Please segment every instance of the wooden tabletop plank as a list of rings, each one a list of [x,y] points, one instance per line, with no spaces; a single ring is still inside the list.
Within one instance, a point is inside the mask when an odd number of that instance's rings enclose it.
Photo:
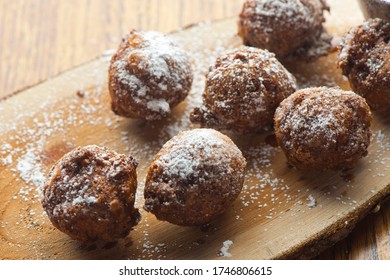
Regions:
[[[0,3],[0,70],[0,98],[28,86],[35,84],[66,70],[90,60],[96,57],[106,50],[116,48],[122,35],[131,29],[154,30],[169,32],[198,21],[220,19],[236,15],[240,10],[242,1],[232,0],[203,0],[199,1],[185,0],[155,0],[123,1],[115,0],[111,1],[99,0],[92,1],[82,0],[51,1],[45,0],[30,0],[2,1]]]

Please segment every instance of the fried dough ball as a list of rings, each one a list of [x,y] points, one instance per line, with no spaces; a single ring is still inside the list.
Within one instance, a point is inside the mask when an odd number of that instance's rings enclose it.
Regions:
[[[238,24],[238,35],[242,38],[245,45],[266,49],[276,54],[279,59],[283,60],[302,59],[308,61],[313,60],[321,56],[328,54],[331,44],[331,37],[325,30],[322,23],[325,22],[324,11],[330,9],[325,0],[246,0],[243,5]]]
[[[212,67],[207,75],[206,85],[203,95],[203,105],[199,108],[195,108],[190,116],[191,122],[198,123],[203,127],[208,127],[218,129],[230,129],[240,133],[246,133],[258,131],[273,123],[273,118],[275,110],[281,101],[291,94],[296,90],[296,79],[283,66],[275,57],[274,54],[264,50],[248,47],[242,47],[218,58],[214,67]]]
[[[158,120],[164,118],[169,115],[171,109],[183,101],[190,91],[193,77],[189,56],[168,37],[158,32],[139,32],[134,30],[123,38],[121,43],[117,51],[112,58],[109,70],[109,90],[112,101],[112,109],[116,114],[127,117],[151,120]]]
[[[290,164],[300,169],[345,169],[354,166],[359,159],[367,155],[367,149],[370,143],[371,130],[370,132],[371,117],[370,108],[363,98],[351,91],[346,91],[336,88],[319,87],[300,90],[284,100],[277,109],[275,113],[275,133],[277,141],[284,152]]]
[[[97,240],[110,241],[126,237],[130,231],[140,221],[140,215],[138,209],[134,208],[135,194],[137,186],[136,168],[138,164],[134,158],[113,152],[105,148],[93,145],[77,148],[62,157],[51,169],[44,186],[42,205],[54,226],[74,239],[85,241],[93,241]]]
[[[201,225],[209,222],[227,210],[239,194],[243,186],[246,161],[241,152],[233,142],[226,136],[212,129],[196,129],[179,133],[165,144],[155,157],[148,170],[144,191],[145,201],[144,209],[154,214],[160,220],[164,220],[179,225],[188,226]]]
[[[380,19],[370,19],[358,27],[353,28],[344,36],[339,57],[339,65],[342,70],[343,74],[347,77],[352,88],[356,93],[364,97],[367,101],[371,108],[386,116],[390,114],[390,22]]]

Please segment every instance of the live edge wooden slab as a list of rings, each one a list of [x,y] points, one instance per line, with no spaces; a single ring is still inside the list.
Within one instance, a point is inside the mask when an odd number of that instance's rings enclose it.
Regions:
[[[171,34],[192,55],[195,77],[192,93],[174,112],[168,120],[156,123],[125,119],[114,115],[110,110],[110,102],[107,90],[107,69],[110,58],[109,54],[0,101],[0,259],[220,259],[226,257],[219,254],[224,241],[230,240],[234,243],[227,249],[231,255],[230,259],[261,259],[308,258],[317,254],[348,234],[359,220],[390,195],[390,121],[375,115],[373,121],[373,135],[369,153],[354,169],[346,171],[305,172],[289,167],[280,149],[275,147],[271,129],[255,135],[240,136],[226,132],[242,150],[248,161],[245,185],[242,193],[230,210],[208,225],[200,227],[182,227],[159,221],[142,209],[145,172],[154,155],[165,142],[180,131],[194,128],[187,118],[191,109],[200,102],[204,83],[204,74],[217,55],[240,45],[240,39],[236,35],[236,18],[216,22],[199,24]],[[122,153],[130,153],[139,160],[138,175],[139,184],[136,205],[141,209],[142,221],[125,239],[117,242],[85,244],[72,240],[51,225],[40,204],[40,191],[45,175],[52,164],[73,147],[88,144],[103,145]],[[325,85],[349,89],[348,83],[336,67],[336,53],[332,52],[329,56],[309,64],[299,62],[286,65],[296,76],[301,87]],[[327,28],[336,38],[352,26],[360,23],[363,19],[354,1],[332,1],[332,15],[327,18]]]

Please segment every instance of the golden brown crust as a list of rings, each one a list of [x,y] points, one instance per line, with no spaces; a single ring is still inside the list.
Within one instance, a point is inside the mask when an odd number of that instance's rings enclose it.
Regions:
[[[382,114],[388,117],[390,110],[390,22],[379,19],[370,19],[358,27],[351,29],[344,37],[340,50],[339,61],[339,65],[343,73],[349,80],[351,86],[354,91],[365,98],[370,106]]]
[[[321,88],[310,88],[298,91],[283,101],[275,112],[275,133],[277,141],[284,152],[290,164],[300,169],[341,169],[353,167],[360,158],[367,155],[367,151],[370,141],[371,131],[370,133],[371,115],[370,110],[364,99],[351,91],[346,91],[336,88],[319,87]]]
[[[276,108],[282,100],[291,94],[296,90],[296,81],[292,74],[288,72],[272,53],[264,50],[248,47],[241,47],[222,56],[217,59],[214,67],[211,68],[206,78],[206,85],[203,95],[203,106],[199,108],[195,108],[190,117],[192,122],[199,123],[203,127],[209,127],[217,129],[230,129],[242,133],[255,132],[262,129],[267,126],[272,124],[274,112]]]
[[[212,129],[195,129],[190,131],[182,132],[167,142],[155,157],[148,170],[144,191],[145,201],[144,209],[156,215],[158,219],[168,221],[175,224],[188,226],[205,224],[227,210],[240,193],[243,185],[246,162],[241,152],[233,142],[226,136]]]
[[[123,39],[117,51],[112,58],[109,70],[109,90],[112,100],[112,109],[116,114],[127,117],[144,119],[149,120],[156,120],[161,119],[169,115],[171,109],[184,100],[191,88],[193,77],[190,61],[188,55],[169,38],[158,32],[138,32],[133,30],[127,35]]]
[[[266,49],[275,53],[278,58],[283,60],[300,59],[309,61],[329,53],[331,37],[325,30],[323,26],[325,19],[323,12],[330,9],[324,0],[246,0],[243,5],[238,24],[238,34],[242,38],[245,45]]]
[[[136,168],[137,164],[136,160],[129,156],[118,154],[107,149],[92,145],[92,146],[79,147],[62,157],[51,169],[44,187],[42,205],[53,225],[71,237],[83,241],[91,241],[100,240],[109,241],[128,236],[129,231],[141,220],[138,209],[134,208],[135,194],[137,186]]]

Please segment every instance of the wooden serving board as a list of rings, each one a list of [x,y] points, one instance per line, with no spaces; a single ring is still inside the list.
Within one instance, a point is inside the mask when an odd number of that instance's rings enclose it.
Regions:
[[[0,259],[222,259],[219,253],[224,241],[229,240],[233,242],[228,251],[233,259],[256,259],[307,258],[317,254],[348,234],[357,222],[390,194],[390,120],[374,115],[372,143],[368,155],[353,169],[346,172],[308,172],[298,171],[288,166],[281,150],[275,146],[271,130],[254,135],[241,136],[226,132],[242,150],[248,161],[245,184],[242,193],[230,210],[208,225],[201,227],[182,227],[156,220],[154,216],[142,210],[145,172],[153,156],[165,142],[180,131],[194,128],[188,119],[190,110],[200,103],[204,82],[204,74],[218,55],[241,44],[240,40],[236,35],[236,18],[215,22],[198,24],[171,34],[192,55],[195,74],[193,89],[189,97],[176,109],[168,120],[152,123],[118,117],[110,111],[110,101],[107,90],[107,71],[110,55],[103,56],[29,89],[20,92],[0,102]],[[136,205],[141,209],[142,221],[126,238],[117,242],[85,244],[72,240],[51,225],[40,204],[40,188],[50,165],[75,146],[88,144],[103,145],[122,153],[130,153],[139,160],[138,175],[139,184]],[[336,65],[336,54],[332,52],[329,56],[310,64],[298,63],[286,65],[297,77],[301,87],[325,85],[350,89]],[[342,1],[331,1],[332,15],[327,18],[327,29],[337,37],[363,20],[355,0]]]

